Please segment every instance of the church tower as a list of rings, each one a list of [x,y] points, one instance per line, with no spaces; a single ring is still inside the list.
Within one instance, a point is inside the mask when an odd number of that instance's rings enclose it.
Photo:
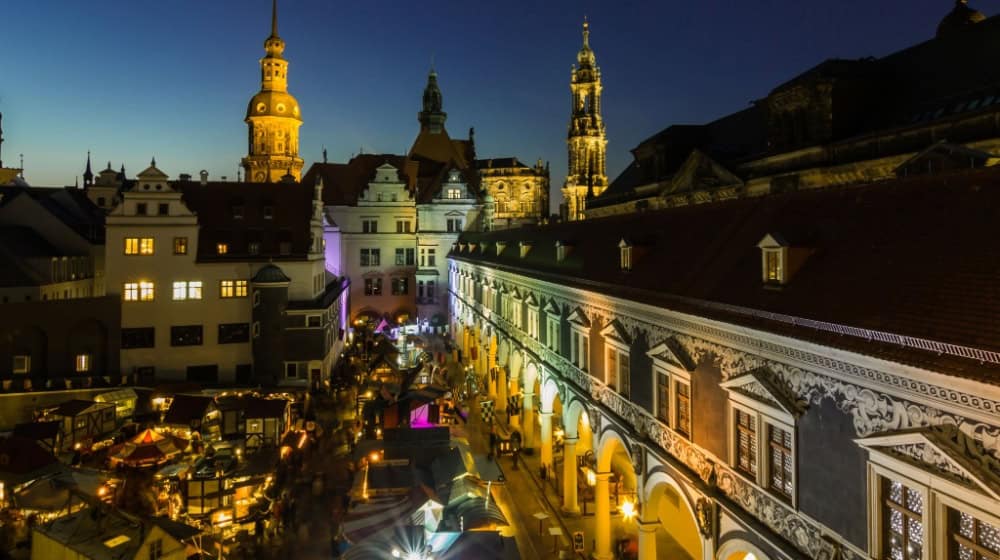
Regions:
[[[562,191],[565,202],[567,220],[582,220],[587,199],[601,194],[608,186],[606,171],[606,136],[605,127],[601,114],[601,102],[602,88],[600,70],[589,44],[589,22],[583,21],[583,45],[577,56],[578,62],[571,70],[571,92],[572,110],[568,133],[568,174]]]
[[[261,73],[261,90],[249,101],[245,121],[248,126],[248,155],[242,161],[247,182],[280,182],[287,174],[300,181],[303,161],[298,155],[299,131],[302,121],[297,100],[287,92],[287,79],[288,61],[281,57],[286,45],[277,33],[277,0],[273,0],[271,33],[264,43],[266,54],[260,61]]]

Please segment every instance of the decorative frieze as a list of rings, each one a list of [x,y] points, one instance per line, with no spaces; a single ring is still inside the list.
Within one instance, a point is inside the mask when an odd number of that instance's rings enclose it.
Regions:
[[[733,331],[666,316],[658,325],[638,318],[644,315],[623,308],[620,313],[542,289],[539,294],[556,299],[557,305],[578,308],[593,321],[603,325],[615,320],[632,338],[643,336],[652,341],[672,338],[695,364],[710,360],[720,368],[724,382],[764,367],[796,403],[818,404],[827,397],[852,417],[857,437],[898,430],[951,424],[984,448],[992,461],[1000,449],[1000,427],[971,420],[953,411],[967,409],[994,414],[1000,409],[1000,402],[900,375],[872,369],[788,346],[781,345]],[[523,333],[504,318],[494,315],[491,319],[515,344],[537,355],[560,383],[563,402],[568,402],[568,390],[586,396],[603,407],[590,406],[587,410],[594,433],[601,433],[603,409],[610,411],[616,421],[632,429],[631,437],[654,444],[653,454],[665,453],[686,465],[708,484],[713,485],[811,558],[857,560],[865,557],[852,546],[749,481],[682,436],[674,432],[642,408]],[[893,451],[935,465],[923,449],[905,448]],[[761,390],[757,396],[773,399],[767,388],[754,383],[739,387],[748,391]],[[907,400],[907,394],[940,404],[941,409]],[[872,386],[885,387],[885,391],[872,390]]]

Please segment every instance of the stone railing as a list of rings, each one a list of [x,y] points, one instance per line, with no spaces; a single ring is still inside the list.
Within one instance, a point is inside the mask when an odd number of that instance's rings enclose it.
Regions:
[[[588,373],[580,370],[568,360],[518,329],[499,313],[486,318],[477,304],[471,309],[491,322],[522,347],[530,350],[542,359],[557,378],[570,383],[593,402],[599,403],[616,416],[622,425],[631,428],[633,438],[639,441],[646,439],[656,445],[649,450],[656,454],[665,453],[687,466],[705,483],[713,485],[724,495],[811,558],[822,560],[864,560],[867,556],[842,540],[838,535],[830,533],[813,521],[799,515],[795,509],[744,478],[728,465],[718,460],[669,427],[644,409]]]

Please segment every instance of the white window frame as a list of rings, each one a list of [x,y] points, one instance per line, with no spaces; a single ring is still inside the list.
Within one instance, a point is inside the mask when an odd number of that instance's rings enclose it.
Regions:
[[[77,373],[82,373],[91,372],[93,365],[92,355],[84,353],[75,355],[75,367],[74,371]]]
[[[632,361],[629,346],[617,340],[605,337],[604,369],[605,383],[611,386],[608,381],[609,365],[609,357],[608,350],[616,352],[616,382],[612,389],[629,398],[631,394],[630,379]],[[623,355],[629,359],[629,367],[627,372],[629,379],[624,379],[622,372],[621,361]],[[627,392],[622,390],[627,388]]]
[[[761,251],[761,274],[762,282],[766,284],[778,285],[782,285],[786,284],[788,277],[788,246],[780,237],[769,233],[756,245]],[[777,259],[777,278],[770,278],[768,267],[768,255],[775,255]]]
[[[27,354],[15,354],[12,359],[12,368],[14,374],[26,374],[31,372],[31,356]],[[21,362],[19,366],[19,361]]]
[[[739,475],[755,484],[762,490],[794,507],[797,507],[799,486],[798,473],[798,444],[795,418],[789,413],[736,391],[729,391],[729,403],[727,417],[727,427],[730,465]],[[792,475],[792,496],[789,497],[772,489],[770,483],[770,436],[768,427],[772,425],[790,433],[792,442],[791,453],[793,462]],[[735,423],[735,409],[750,413],[754,418],[757,439],[756,480],[750,480],[749,475],[737,467],[736,449],[738,444]]]
[[[525,330],[530,337],[536,340],[539,340],[539,320],[540,316],[539,312],[540,306],[531,293],[526,298],[527,302],[527,306],[526,323],[523,330]]]
[[[632,359],[630,345],[630,341],[620,341],[618,337],[628,336],[624,333],[619,333],[616,324],[616,320],[613,320],[601,330],[601,334],[604,338],[605,350],[602,357],[604,366],[604,382],[613,388],[615,391],[628,397],[631,397],[631,381]],[[618,354],[616,357],[616,382],[613,387],[608,381],[609,375],[609,349],[614,350]],[[621,372],[621,359],[622,355],[627,356],[629,360],[628,379],[623,379]]]
[[[550,315],[547,315],[546,321],[547,325],[547,332],[546,343],[549,349],[556,353],[560,353],[561,350],[560,345],[560,322],[558,318],[554,318]]]
[[[868,543],[872,558],[883,560],[884,531],[882,514],[883,500],[881,477],[897,481],[921,493],[924,503],[922,520],[924,531],[922,560],[931,560],[948,557],[948,508],[954,509],[971,515],[983,522],[1000,527],[1000,517],[996,513],[996,500],[974,489],[891,455],[869,448],[868,453],[868,510],[869,528]],[[872,436],[861,441],[863,447],[867,447],[868,440],[883,439],[878,436]],[[893,438],[891,433],[884,438]]]

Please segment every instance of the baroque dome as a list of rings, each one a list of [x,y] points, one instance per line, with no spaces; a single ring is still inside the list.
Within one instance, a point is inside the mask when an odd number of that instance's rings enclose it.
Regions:
[[[254,95],[248,104],[246,118],[268,116],[292,118],[301,121],[302,119],[299,106],[297,100],[290,94],[286,92],[270,90],[263,90]]]

